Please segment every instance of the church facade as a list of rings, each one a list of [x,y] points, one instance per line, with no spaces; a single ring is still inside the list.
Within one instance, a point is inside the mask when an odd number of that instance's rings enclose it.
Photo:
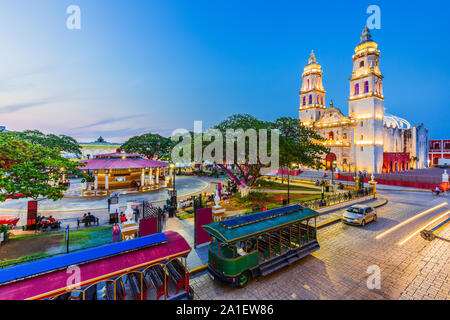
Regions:
[[[427,167],[428,151],[428,129],[422,124],[413,127],[404,119],[385,113],[383,89],[383,77],[381,73],[379,63],[380,54],[377,43],[371,39],[370,30],[366,27],[363,31],[360,43],[356,46],[353,58],[353,68],[350,79],[350,90],[348,102],[348,115],[344,115],[339,108],[334,107],[331,100],[329,108],[325,106],[325,91],[322,79],[323,71],[313,52],[310,57],[302,75],[302,86],[300,92],[299,120],[305,125],[311,127],[325,138],[324,143],[331,151],[324,160],[327,169],[333,169],[346,172],[363,171],[370,173],[392,172]]]

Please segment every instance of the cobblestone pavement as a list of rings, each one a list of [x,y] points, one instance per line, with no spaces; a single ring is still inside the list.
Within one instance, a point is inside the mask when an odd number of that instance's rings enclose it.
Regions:
[[[196,299],[445,299],[450,300],[450,243],[439,240],[429,242],[416,235],[401,246],[398,243],[414,231],[450,209],[448,204],[421,217],[393,231],[379,240],[376,236],[415,215],[444,202],[450,202],[450,197],[446,196],[435,197],[427,193],[391,191],[382,191],[379,196],[389,200],[388,205],[378,208],[378,221],[370,223],[363,228],[337,223],[318,231],[318,240],[321,246],[320,250],[297,262],[268,276],[254,279],[242,290],[211,280],[206,273],[201,273],[191,279]],[[367,271],[368,266],[379,266],[381,273],[381,288],[369,290],[366,283],[370,275]],[[450,238],[450,226],[447,226],[438,234],[443,237]]]

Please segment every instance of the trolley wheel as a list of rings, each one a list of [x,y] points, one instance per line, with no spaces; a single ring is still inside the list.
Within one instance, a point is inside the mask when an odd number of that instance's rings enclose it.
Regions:
[[[249,271],[244,271],[240,276],[238,279],[238,287],[241,288],[245,287],[248,283],[250,279],[250,275]]]

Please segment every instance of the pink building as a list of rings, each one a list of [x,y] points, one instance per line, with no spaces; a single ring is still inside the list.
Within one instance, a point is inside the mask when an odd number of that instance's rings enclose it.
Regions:
[[[440,140],[429,140],[429,166],[435,166],[438,164],[438,160],[441,159],[450,159],[450,139],[442,139]]]

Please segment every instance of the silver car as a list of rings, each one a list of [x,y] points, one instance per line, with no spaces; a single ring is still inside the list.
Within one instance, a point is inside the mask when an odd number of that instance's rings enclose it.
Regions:
[[[342,217],[342,222],[349,224],[365,226],[368,222],[377,220],[377,214],[375,209],[369,206],[363,205],[354,205],[346,209]]]

